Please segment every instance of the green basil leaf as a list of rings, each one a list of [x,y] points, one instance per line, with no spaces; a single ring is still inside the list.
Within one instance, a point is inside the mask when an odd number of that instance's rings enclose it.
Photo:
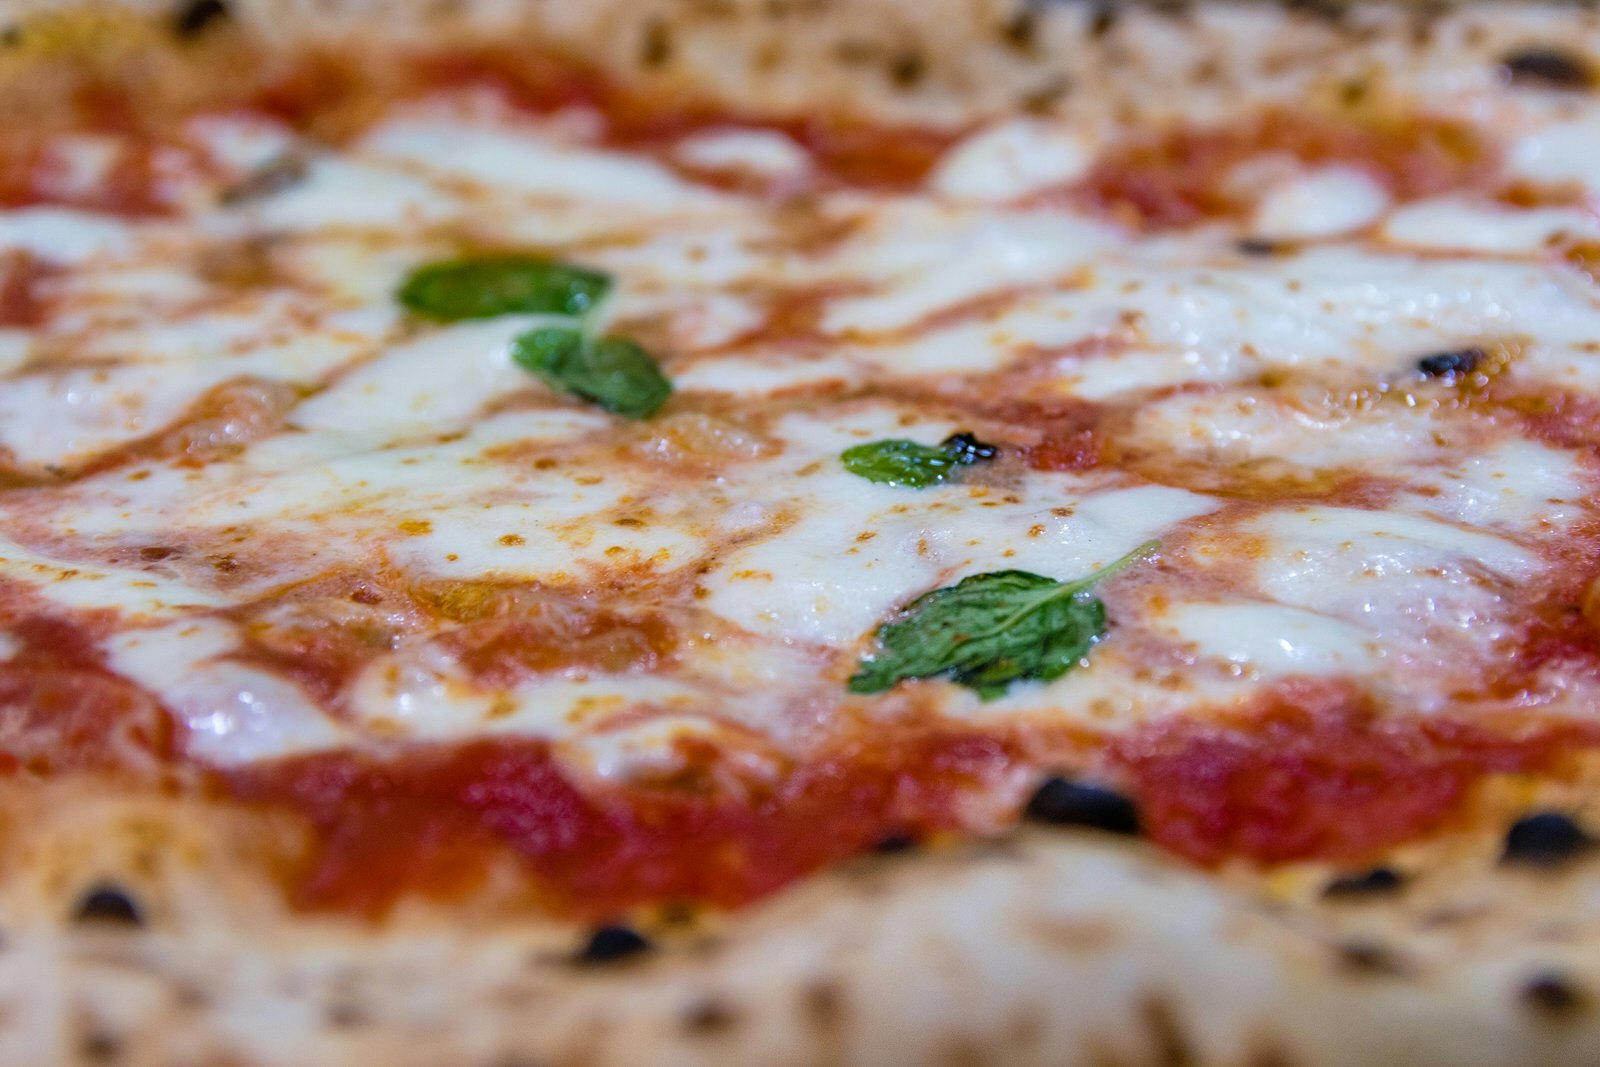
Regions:
[[[1002,695],[1014,680],[1050,681],[1075,668],[1108,628],[1104,604],[1087,590],[1154,551],[1158,544],[1150,542],[1085,578],[1066,583],[1028,572],[1010,570],[976,575],[918,598],[875,631],[876,649],[862,660],[848,684],[852,693],[880,693],[907,679],[945,676],[976,691],[984,701]]]
[[[959,467],[994,458],[999,449],[979,441],[969,433],[957,433],[934,448],[903,439],[886,439],[852,447],[841,453],[841,459],[847,470],[870,481],[919,489],[948,481]]]
[[[609,276],[577,266],[526,255],[498,255],[437,262],[416,269],[398,290],[397,299],[409,310],[423,317],[446,322],[518,313],[544,313],[577,316],[587,313],[611,289]]]
[[[512,360],[556,389],[584,398],[614,413],[637,419],[647,418],[660,408],[672,392],[672,386],[648,353],[636,343],[622,338],[591,339],[574,327],[543,327],[520,335],[511,343]]]

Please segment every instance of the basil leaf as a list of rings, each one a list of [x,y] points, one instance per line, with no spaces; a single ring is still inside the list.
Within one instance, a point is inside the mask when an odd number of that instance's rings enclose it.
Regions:
[[[1028,572],[1011,570],[974,575],[918,598],[875,632],[877,648],[862,660],[848,684],[850,691],[864,695],[886,691],[906,679],[945,676],[976,691],[984,701],[1002,695],[1014,680],[1050,681],[1075,668],[1108,629],[1104,604],[1086,591],[1155,550],[1157,542],[1150,542],[1085,578],[1066,583]]]
[[[592,339],[576,328],[544,327],[519,335],[511,344],[511,356],[516,363],[536,375],[553,388],[587,399],[614,413],[637,419],[647,418],[659,409],[672,392],[672,386],[648,353],[636,343],[622,338]]]
[[[948,438],[935,448],[904,439],[887,439],[852,447],[841,453],[841,459],[847,470],[870,481],[919,489],[949,481],[958,467],[994,458],[999,449],[978,441],[971,433],[958,433]]]
[[[609,276],[569,264],[523,255],[499,255],[451,260],[424,265],[413,272],[397,292],[397,298],[409,311],[427,318],[446,322],[516,313],[546,313],[579,316],[589,311],[611,289]]]

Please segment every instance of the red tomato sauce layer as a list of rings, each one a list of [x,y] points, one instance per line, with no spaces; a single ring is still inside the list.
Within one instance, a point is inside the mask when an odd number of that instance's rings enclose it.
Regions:
[[[1600,744],[1600,724],[1559,721],[1503,730],[1446,716],[1382,717],[1371,703],[1335,685],[1305,685],[1289,688],[1250,712],[1219,720],[1176,718],[1161,721],[1111,742],[1107,760],[1128,782],[1140,805],[1149,836],[1160,846],[1205,866],[1236,859],[1268,864],[1305,860],[1359,862],[1443,828],[1460,813],[1472,787],[1491,774],[1555,772],[1573,752]]]
[[[137,686],[105,669],[82,629],[42,617],[28,617],[8,627],[18,646],[10,659],[0,664],[0,775],[23,773],[50,775],[83,770],[102,772],[148,769],[172,757],[175,737],[172,721],[154,699]]]
[[[265,89],[254,106],[300,127],[342,136],[375,116],[374,96],[400,100],[442,90],[490,88],[521,110],[538,116],[573,107],[593,109],[606,117],[605,141],[613,147],[649,151],[701,130],[751,128],[782,131],[810,152],[823,173],[844,184],[880,187],[906,187],[918,183],[963,131],[875,123],[835,111],[789,116],[743,114],[731,107],[624,88],[593,67],[556,54],[531,55],[526,49],[478,49],[397,57],[395,68],[383,72],[384,85],[368,85],[338,58],[309,63]]]
[[[1402,118],[1365,118],[1270,111],[1253,119],[1216,128],[1180,127],[1163,136],[1130,141],[1114,147],[1099,160],[1079,186],[1078,195],[1090,207],[1120,221],[1150,229],[1181,227],[1215,219],[1236,217],[1250,208],[1250,192],[1241,186],[1237,168],[1246,161],[1276,155],[1309,167],[1337,164],[1363,170],[1401,200],[1435,195],[1454,189],[1485,185],[1496,172],[1497,154],[1479,133],[1463,123],[1417,116]]]
[[[922,728],[861,739],[796,765],[774,784],[748,783],[741,795],[679,781],[634,787],[581,786],[540,740],[493,740],[411,750],[391,759],[341,753],[308,756],[229,772],[223,786],[237,798],[297,812],[316,829],[314,853],[293,880],[292,901],[302,908],[380,914],[407,889],[445,896],[469,883],[472,850],[498,843],[520,857],[554,905],[577,916],[600,919],[650,903],[697,902],[730,908],[768,895],[812,871],[861,853],[886,838],[961,829],[960,801],[991,785],[1018,757],[1008,741],[975,733]]]

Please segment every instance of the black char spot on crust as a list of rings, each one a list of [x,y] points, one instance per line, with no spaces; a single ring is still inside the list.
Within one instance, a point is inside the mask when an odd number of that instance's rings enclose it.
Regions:
[[[1532,814],[1519,819],[1508,829],[1501,859],[1503,863],[1542,867],[1556,866],[1574,858],[1592,847],[1593,841],[1572,818],[1561,812],[1547,811]]]
[[[1523,985],[1520,995],[1521,1002],[1533,1010],[1548,1017],[1569,1017],[1582,1011],[1590,998],[1570,978],[1557,972],[1545,971],[1534,975]]]
[[[1392,868],[1379,866],[1363,872],[1339,876],[1330,881],[1323,891],[1323,896],[1328,899],[1341,900],[1366,899],[1370,897],[1392,895],[1403,887],[1405,879]]]
[[[1100,786],[1077,783],[1061,777],[1051,777],[1042,782],[1027,804],[1023,814],[1031,821],[1058,826],[1079,826],[1124,835],[1136,835],[1141,831],[1137,807],[1130,799],[1112,790]]]
[[[226,20],[229,14],[225,0],[189,0],[178,5],[172,17],[173,32],[180,38],[192,38],[197,36],[222,21]]]
[[[596,929],[578,954],[577,959],[579,963],[589,965],[610,963],[637,957],[653,949],[651,942],[630,927],[619,925],[608,925]]]
[[[72,912],[73,921],[80,923],[92,923],[135,928],[142,926],[144,921],[141,909],[132,896],[120,887],[109,883],[100,883],[91,887],[77,900]]]
[[[1546,45],[1534,45],[1517,49],[1502,58],[1501,65],[1512,85],[1538,88],[1580,91],[1593,88],[1595,84],[1595,70],[1586,58],[1561,47]]]

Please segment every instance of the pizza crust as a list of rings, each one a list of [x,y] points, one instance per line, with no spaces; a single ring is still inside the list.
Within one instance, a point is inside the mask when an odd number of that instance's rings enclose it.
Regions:
[[[0,1054],[8,1063],[263,1064],[317,1063],[618,1065],[644,1063],[1076,1064],[1589,1064],[1600,1054],[1600,1023],[1589,992],[1600,988],[1600,925],[1590,904],[1600,884],[1593,861],[1539,869],[1499,863],[1498,821],[1480,813],[1483,832],[1454,838],[1406,865],[1408,883],[1395,895],[1321,897],[1330,872],[1313,866],[1273,874],[1195,871],[1135,841],[1093,831],[1033,829],[965,846],[866,859],[731,918],[678,919],[647,926],[659,950],[605,965],[576,961],[587,930],[466,909],[407,905],[378,925],[285,914],[257,865],[241,863],[234,849],[273,830],[252,816],[60,787],[6,800],[5,950],[0,953]],[[95,885],[119,885],[138,905],[142,926],[72,918],[74,904]],[[293,854],[293,834],[280,827],[285,855]]]
[[[241,842],[275,841],[289,864],[299,844],[294,828],[248,814],[71,785],[18,790],[3,800],[5,943],[0,954],[0,1060],[7,1063],[603,1065],[645,1063],[996,1063],[1077,1065],[1586,1064],[1600,1060],[1600,925],[1591,917],[1600,871],[1586,862],[1547,871],[1497,865],[1504,812],[1488,798],[1475,833],[1419,854],[1420,877],[1394,898],[1322,903],[1328,870],[1199,872],[1137,843],[1091,833],[1035,830],[947,850],[866,860],[734,917],[655,929],[663,949],[651,957],[598,968],[573,962],[585,932],[565,924],[509,919],[499,910],[405,908],[378,926],[284,914],[260,868],[240,861]],[[1549,9],[1494,8],[1441,21],[1391,8],[1336,17],[1285,14],[1275,33],[1235,36],[1236,8],[1125,13],[1109,28],[1089,6],[1040,9],[984,0],[890,0],[790,5],[657,3],[410,5],[296,3],[239,3],[238,18],[292,48],[383,25],[432,37],[435,18],[468,35],[527,32],[529,9],[540,37],[634,79],[776,112],[821,107],[952,123],[1020,108],[1104,116],[1236,108],[1240,101],[1331,91],[1358,76],[1392,92],[1423,92],[1432,79],[1495,77],[1491,58],[1537,31]],[[73,902],[100,880],[124,887],[139,901],[145,925],[136,929],[73,921]],[[8,60],[6,107],[51,90],[22,70],[59,69],[69,47]],[[1600,41],[1600,15],[1562,12],[1563,34]],[[114,57],[132,77],[146,54],[131,46]]]

